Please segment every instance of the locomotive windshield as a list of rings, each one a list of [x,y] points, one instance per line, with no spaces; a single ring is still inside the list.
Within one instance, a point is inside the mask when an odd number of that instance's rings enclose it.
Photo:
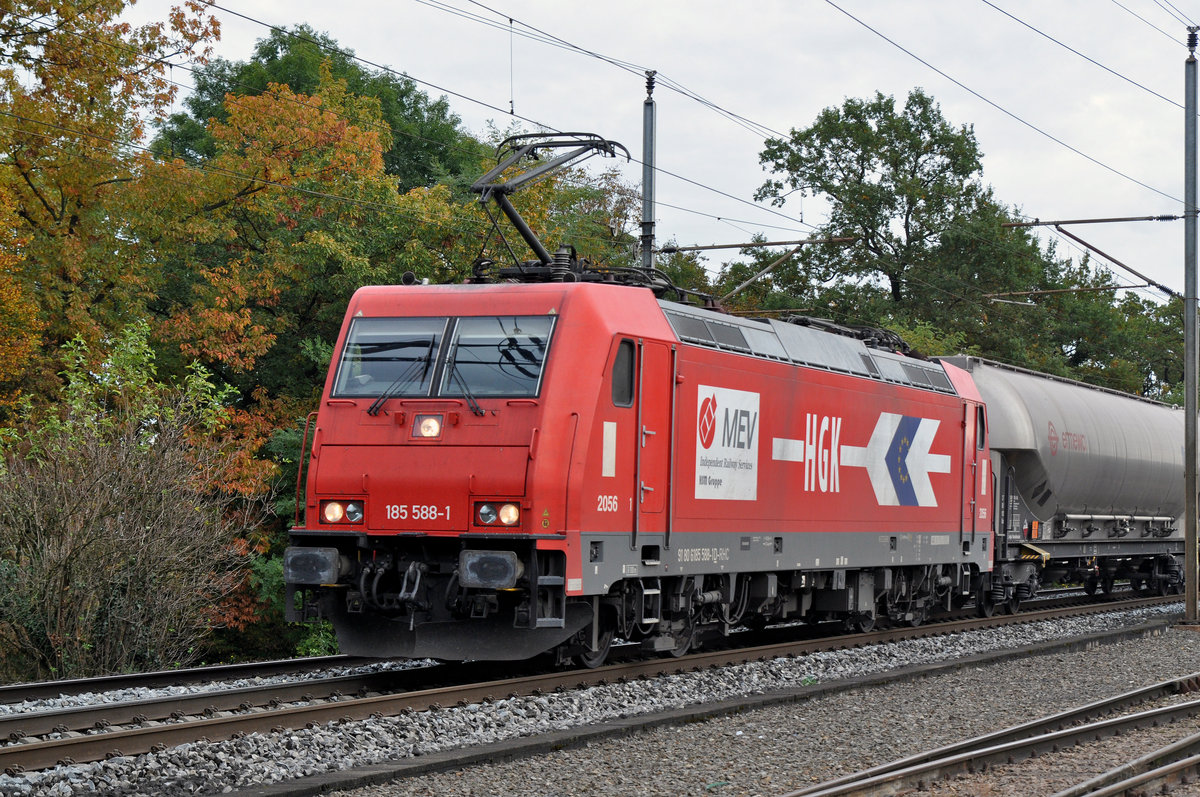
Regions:
[[[478,317],[458,319],[449,360],[443,376],[440,396],[461,396],[468,393],[478,396],[535,396],[537,392],[553,320],[548,317]]]
[[[496,396],[514,397],[537,396],[554,317],[540,316],[489,316],[453,318],[354,318],[339,363],[332,395],[336,397],[465,397]]]
[[[385,390],[393,396],[428,396],[437,354],[448,320],[444,318],[357,318],[353,321],[339,367],[333,395],[364,397],[381,395]]]

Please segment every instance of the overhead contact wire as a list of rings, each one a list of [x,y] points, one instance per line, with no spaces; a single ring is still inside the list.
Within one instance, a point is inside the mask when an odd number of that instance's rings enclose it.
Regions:
[[[1024,126],[1111,173],[1181,205],[1183,200],[1143,182],[1107,164],[1069,144],[1005,108],[976,91],[903,46],[883,33],[839,6],[832,0],[825,0],[826,3],[847,17],[904,53],[965,91]]]

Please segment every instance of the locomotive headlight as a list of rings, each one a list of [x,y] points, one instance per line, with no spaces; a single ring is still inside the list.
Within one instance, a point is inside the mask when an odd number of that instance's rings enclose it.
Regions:
[[[506,526],[512,526],[518,523],[520,518],[520,513],[518,505],[511,503],[506,503],[501,506],[498,514],[500,522]]]
[[[320,509],[320,515],[323,521],[328,524],[347,523],[361,523],[364,518],[364,505],[362,501],[353,501],[331,500],[321,502]]]
[[[511,502],[500,504],[488,503],[475,504],[475,521],[477,525],[489,526],[494,525],[513,526],[518,524],[520,520],[520,509],[519,504]]]
[[[413,435],[417,437],[428,438],[437,438],[441,436],[442,431],[443,419],[441,415],[417,415],[414,420]]]
[[[329,501],[323,503],[321,513],[323,520],[327,523],[338,523],[342,522],[345,516],[345,507],[340,501]]]

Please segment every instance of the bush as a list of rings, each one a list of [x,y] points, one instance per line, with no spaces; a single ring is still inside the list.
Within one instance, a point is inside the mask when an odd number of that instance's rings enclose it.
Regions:
[[[216,604],[242,581],[248,558],[236,543],[260,523],[262,506],[231,491],[225,470],[229,457],[216,436],[226,415],[227,391],[217,388],[204,370],[195,365],[180,385],[158,384],[145,325],[134,325],[115,341],[111,355],[97,364],[81,340],[68,344],[64,393],[59,407],[41,411],[26,403],[15,428],[7,431],[0,448],[0,676],[21,680],[81,676],[179,666],[193,662],[198,643],[210,629]]]

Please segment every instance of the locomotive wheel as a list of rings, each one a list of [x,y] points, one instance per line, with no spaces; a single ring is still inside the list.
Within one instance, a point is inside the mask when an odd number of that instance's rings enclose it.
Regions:
[[[976,594],[976,601],[977,611],[980,617],[989,618],[993,616],[995,612],[996,605],[991,596],[990,589],[985,590],[981,589]]]
[[[696,630],[694,622],[689,621],[683,630],[674,635],[676,643],[675,647],[669,651],[670,655],[677,658],[686,655],[692,648],[695,640]]]
[[[575,659],[581,666],[591,669],[598,668],[605,663],[610,652],[615,633],[614,627],[604,622],[601,627],[598,641],[599,645],[596,651],[589,651],[576,655]]]
[[[850,617],[845,621],[846,629],[851,632],[862,633],[868,633],[874,629],[876,622],[876,618],[870,614],[864,613],[856,613]]]

